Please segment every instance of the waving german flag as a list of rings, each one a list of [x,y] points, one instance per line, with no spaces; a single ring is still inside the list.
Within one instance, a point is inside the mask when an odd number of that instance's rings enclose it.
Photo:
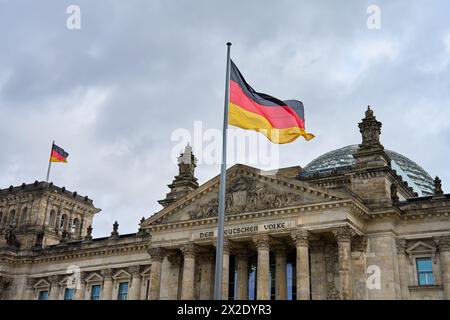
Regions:
[[[282,144],[292,142],[300,136],[302,136],[307,140],[314,138],[314,135],[306,132],[305,127],[304,109],[302,101],[292,100],[282,101],[267,94],[256,92],[245,80],[233,61],[231,61],[230,80],[229,124],[245,129],[255,130],[261,132],[272,142]]]
[[[67,162],[67,158],[69,154],[61,148],[55,144],[53,144],[52,147],[50,159],[50,162],[62,162],[66,163]]]

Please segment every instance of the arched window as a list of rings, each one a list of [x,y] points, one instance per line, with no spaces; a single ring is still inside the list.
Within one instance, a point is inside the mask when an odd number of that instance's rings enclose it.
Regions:
[[[26,206],[24,209],[23,207],[22,213],[20,217],[20,224],[22,224],[22,225],[26,223],[27,223],[28,219],[28,210]]]
[[[8,221],[6,221],[10,224],[15,224],[16,220],[16,212],[15,210],[11,210],[8,217]]]
[[[67,225],[68,216],[65,214],[63,214],[61,218],[60,226],[58,227],[62,230],[65,230]]]
[[[73,221],[72,225],[71,230],[72,233],[78,235],[80,228],[80,220],[77,218],[76,217]]]
[[[55,210],[51,210],[48,221],[48,225],[51,227],[54,227],[56,218],[56,214]]]

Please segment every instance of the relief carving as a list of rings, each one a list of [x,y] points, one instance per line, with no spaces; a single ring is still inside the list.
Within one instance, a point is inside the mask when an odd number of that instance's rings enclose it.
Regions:
[[[264,184],[256,180],[245,177],[240,177],[231,183],[226,192],[226,214],[235,214],[254,211],[280,208],[300,204],[304,202],[304,197],[301,195],[275,190]],[[218,215],[219,202],[217,197],[205,203],[197,205],[192,209],[188,213],[192,219],[197,219],[213,217]]]

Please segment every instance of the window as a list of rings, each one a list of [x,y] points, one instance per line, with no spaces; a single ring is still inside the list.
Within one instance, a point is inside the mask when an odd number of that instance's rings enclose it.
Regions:
[[[80,220],[77,218],[76,217],[73,221],[71,228],[71,232],[77,235],[78,235],[80,227]]]
[[[119,300],[127,300],[128,288],[128,282],[121,282],[120,284],[119,282],[118,299]]]
[[[27,222],[28,218],[27,211],[29,210],[25,207],[22,211],[22,213],[20,217],[20,224],[25,224]]]
[[[74,290],[73,288],[66,288],[65,291],[64,296],[64,300],[73,300]]]
[[[62,230],[66,228],[68,218],[66,214],[63,214],[61,218],[60,224],[59,228]]]
[[[49,217],[48,225],[52,227],[54,226],[56,217],[56,213],[55,210],[51,210]]]
[[[101,289],[101,285],[92,285],[91,290],[91,300],[100,300]]]
[[[16,220],[16,212],[15,210],[11,210],[9,216],[8,223],[11,225],[15,224]]]
[[[48,300],[48,291],[46,290],[42,290],[44,291],[39,291],[38,296],[38,300]]]
[[[430,258],[417,258],[416,261],[418,283],[420,286],[425,285],[433,285],[434,283],[434,279],[432,267],[432,259]]]
[[[0,211],[0,224],[2,224],[3,213]]]

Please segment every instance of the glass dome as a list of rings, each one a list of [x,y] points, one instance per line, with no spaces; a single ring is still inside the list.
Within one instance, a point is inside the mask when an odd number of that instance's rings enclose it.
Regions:
[[[392,169],[396,170],[396,171],[418,194],[423,196],[432,195],[434,191],[434,183],[432,178],[423,168],[413,161],[406,157],[396,152],[385,149],[385,151],[392,160]],[[352,156],[357,150],[359,145],[350,145],[324,154],[310,162],[304,169],[306,175],[316,172],[322,172],[340,168],[350,166],[356,163],[356,159]]]

